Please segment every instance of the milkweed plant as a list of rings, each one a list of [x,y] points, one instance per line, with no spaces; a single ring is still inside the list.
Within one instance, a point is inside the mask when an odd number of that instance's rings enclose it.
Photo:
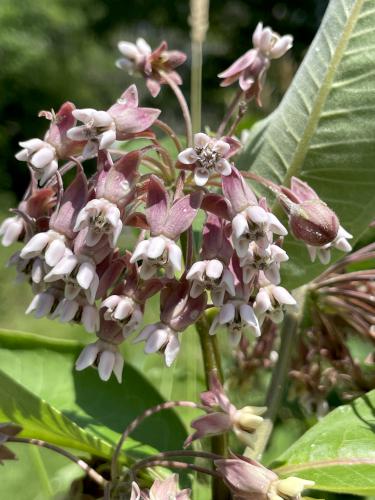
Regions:
[[[0,460],[16,458],[12,450],[4,445],[16,442],[50,448],[76,463],[99,488],[98,498],[144,499],[161,500],[194,498],[185,471],[207,475],[212,484],[212,496],[207,489],[204,498],[222,499],[299,500],[306,489],[357,493],[351,489],[339,489],[339,478],[325,486],[323,465],[320,473],[303,462],[284,461],[288,465],[262,465],[262,458],[287,385],[307,413],[317,415],[322,426],[330,409],[328,396],[334,388],[345,399],[357,397],[374,387],[374,373],[365,370],[350,351],[347,330],[370,343],[375,340],[375,271],[361,264],[375,258],[374,242],[351,247],[365,227],[349,231],[340,221],[340,202],[334,210],[324,196],[328,191],[296,165],[296,155],[307,154],[312,139],[298,133],[321,124],[310,121],[315,98],[299,86],[300,98],[308,103],[296,110],[297,129],[293,130],[293,115],[285,103],[304,74],[312,57],[333,75],[330,60],[319,62],[318,45],[324,36],[343,50],[339,32],[330,40],[328,23],[337,15],[333,1],[309,55],[278,110],[241,137],[238,127],[251,106],[262,107],[262,95],[270,66],[293,48],[293,36],[281,35],[259,22],[252,35],[252,43],[244,41],[245,53],[219,74],[219,85],[233,90],[233,97],[219,126],[194,130],[179,71],[188,56],[162,42],[155,50],[143,39],[119,42],[118,69],[142,77],[156,107],[141,107],[136,84],[132,84],[106,109],[80,108],[67,100],[57,111],[41,111],[38,115],[48,123],[44,137],[23,140],[15,157],[29,170],[30,182],[21,202],[3,222],[0,229],[3,246],[22,243],[8,262],[16,271],[18,281],[28,282],[34,296],[25,313],[61,322],[81,324],[93,337],[75,360],[76,371],[97,369],[98,383],[104,385],[112,377],[127,390],[127,379],[122,379],[124,358],[120,348],[123,343],[143,343],[145,355],[162,355],[167,368],[173,365],[194,331],[188,328],[193,324],[200,337],[208,389],[196,401],[163,401],[126,423],[117,415],[124,429],[105,467],[98,468],[57,444],[26,432],[21,421],[4,422],[0,427]],[[192,432],[179,449],[127,458],[123,446],[131,433],[147,418],[165,410],[184,407],[201,413],[191,421]],[[218,334],[228,341],[233,376],[243,381],[263,372],[271,372],[270,387],[263,406],[237,406],[229,397],[226,375],[222,368]],[[177,100],[186,132],[185,136],[163,120],[163,111],[157,108],[157,96],[168,87]],[[317,455],[322,464],[329,459],[339,468],[360,465],[375,469],[375,443],[364,456]],[[294,258],[297,266],[306,265],[307,278],[303,287],[295,287],[288,278]],[[145,307],[156,295],[160,304],[157,320],[151,324],[144,320]],[[292,158],[283,152],[283,134],[295,135],[297,154]],[[349,23],[358,2],[346,0],[349,7],[341,22]],[[276,157],[288,171],[281,179],[274,175]],[[279,136],[271,126],[279,120],[278,113],[285,121]],[[321,100],[327,83],[321,80],[314,91]],[[318,270],[311,277],[309,259]],[[340,129],[337,125],[336,140],[340,141]],[[364,363],[372,364],[370,352]],[[303,448],[319,444],[313,440]],[[261,160],[267,168],[257,168]],[[185,479],[179,482],[179,470]]]

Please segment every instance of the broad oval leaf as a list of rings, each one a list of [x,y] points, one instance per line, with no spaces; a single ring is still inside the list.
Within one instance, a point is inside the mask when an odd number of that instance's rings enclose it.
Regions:
[[[93,368],[80,372],[74,371],[74,363],[83,346],[78,342],[59,339],[52,339],[15,331],[0,330],[0,365],[2,370],[20,384],[34,398],[40,402],[42,398],[67,418],[93,437],[105,441],[109,449],[104,456],[109,456],[111,446],[117,442],[122,431],[133,419],[147,408],[162,402],[162,398],[146,379],[132,367],[125,366],[123,383],[119,384],[114,379],[105,383],[101,381]],[[133,437],[139,441],[130,438],[124,448],[128,457],[135,457],[164,449],[178,449],[186,437],[185,428],[174,412],[169,412],[163,416],[148,419]],[[20,402],[16,390],[11,398],[15,409]],[[0,413],[4,413],[5,403],[1,393],[0,400]],[[13,420],[9,413],[6,420]],[[27,407],[23,412],[27,416]]]
[[[310,429],[272,464],[273,470],[281,476],[296,476],[306,479],[315,481],[314,489],[342,494],[375,495],[375,389],[349,404],[338,407]]]
[[[67,447],[101,457],[108,458],[112,455],[112,449],[111,445],[83,429],[44,400],[36,396],[15,381],[0,369],[0,421],[5,422],[9,421],[18,424],[22,426],[21,437],[40,439],[60,446]]]
[[[240,168],[249,169],[278,183],[288,185],[291,177],[296,176],[308,182],[338,215],[343,226],[358,239],[375,217],[375,32],[375,10],[373,0],[331,0],[320,29],[299,69],[293,82],[278,108],[268,117],[253,127],[247,148],[240,160]],[[324,267],[318,263],[312,265],[303,244],[287,237],[285,248],[291,259],[283,267],[283,282],[290,288],[300,286],[318,275]],[[341,252],[335,252],[333,259],[339,258]]]

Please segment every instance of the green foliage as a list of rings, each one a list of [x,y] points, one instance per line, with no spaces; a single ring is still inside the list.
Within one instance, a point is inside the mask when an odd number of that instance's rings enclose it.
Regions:
[[[349,404],[338,407],[308,431],[274,462],[275,471],[282,476],[296,476],[315,481],[314,489],[338,493],[360,495],[375,495],[375,390]]]
[[[375,86],[373,58],[369,57],[375,42],[375,12],[372,0],[332,0],[317,35],[308,52],[291,86],[276,111],[265,120],[257,124],[253,129],[246,153],[242,157],[240,165],[281,184],[287,185],[293,175],[307,181],[318,193],[324,201],[336,211],[343,226],[354,235],[354,242],[361,236],[375,216],[375,177],[374,172],[375,150]],[[304,245],[288,237],[284,246],[291,260],[283,267],[283,284],[290,289],[305,284],[320,273],[324,267],[318,263],[311,263]],[[335,252],[333,259],[339,258],[339,252]]]
[[[36,399],[40,402],[44,400],[85,431],[111,444],[116,443],[125,426],[145,409],[161,402],[161,398],[154,388],[136,370],[129,366],[125,367],[124,376],[126,384],[120,385],[114,379],[105,384],[101,383],[93,369],[80,372],[74,371],[74,362],[83,346],[77,342],[48,339],[34,335],[18,332],[0,331],[0,365],[6,376],[11,377],[19,384],[25,388],[25,399],[27,390],[35,394],[28,398],[35,408],[34,415],[39,415]],[[179,419],[171,412],[167,430],[159,418],[152,419],[144,425],[138,435],[141,441],[160,450],[180,447],[186,436],[185,431]],[[2,391],[10,394],[7,400],[0,398],[0,411],[7,414],[7,420],[12,420],[10,412],[4,401],[8,401],[9,407],[17,410],[18,400],[14,395],[18,391],[9,392],[4,384]],[[138,444],[131,441],[128,447],[136,453]],[[98,455],[109,456],[108,450]],[[155,431],[160,425],[160,431]]]

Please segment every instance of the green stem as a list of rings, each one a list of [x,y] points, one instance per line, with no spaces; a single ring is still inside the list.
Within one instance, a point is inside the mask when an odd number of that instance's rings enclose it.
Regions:
[[[202,88],[202,42],[192,40],[191,46],[192,52],[191,84],[191,101],[192,121],[193,133],[200,132],[201,128],[201,110]]]
[[[207,388],[209,388],[209,378],[211,370],[217,370],[220,380],[223,381],[223,376],[220,357],[216,335],[213,336],[209,334],[209,322],[207,316],[203,315],[198,321],[196,325],[200,340],[204,366]],[[229,492],[228,490],[220,478],[214,477],[212,481],[212,498],[216,500],[229,500]],[[211,452],[222,456],[227,456],[227,437],[225,434],[217,436],[211,438]]]
[[[294,314],[286,314],[281,331],[281,341],[278,360],[274,369],[272,375],[266,398],[265,406],[267,406],[267,411],[265,417],[267,418],[263,433],[261,438],[257,444],[255,452],[250,455],[259,459],[266,448],[272,432],[274,423],[277,417],[286,389],[286,383],[291,362],[291,356],[295,342],[298,330],[299,320],[298,316]]]
[[[297,316],[290,314],[286,314],[281,331],[281,341],[278,360],[274,370],[272,376],[266,399],[267,412],[266,416],[273,422],[274,422],[278,414],[283,397],[285,393],[286,383],[291,361],[291,356],[297,333],[298,327],[298,320]]]

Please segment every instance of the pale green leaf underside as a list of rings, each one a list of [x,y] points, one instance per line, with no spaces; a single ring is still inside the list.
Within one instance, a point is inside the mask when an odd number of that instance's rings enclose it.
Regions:
[[[375,390],[349,404],[342,406],[333,411],[307,432],[293,445],[273,464],[277,473],[283,476],[296,476],[315,481],[315,489],[340,493],[370,495],[375,495]]]
[[[307,181],[337,213],[343,226],[358,239],[375,216],[375,8],[373,0],[331,0],[322,24],[291,86],[277,110],[266,120],[255,126],[247,149],[240,159],[240,168],[249,169],[278,183],[287,185],[293,175]],[[288,236],[285,247],[291,259],[284,266],[284,284],[293,288],[309,281],[323,269],[320,264],[310,264],[305,246]],[[337,251],[333,259],[340,257]]]

